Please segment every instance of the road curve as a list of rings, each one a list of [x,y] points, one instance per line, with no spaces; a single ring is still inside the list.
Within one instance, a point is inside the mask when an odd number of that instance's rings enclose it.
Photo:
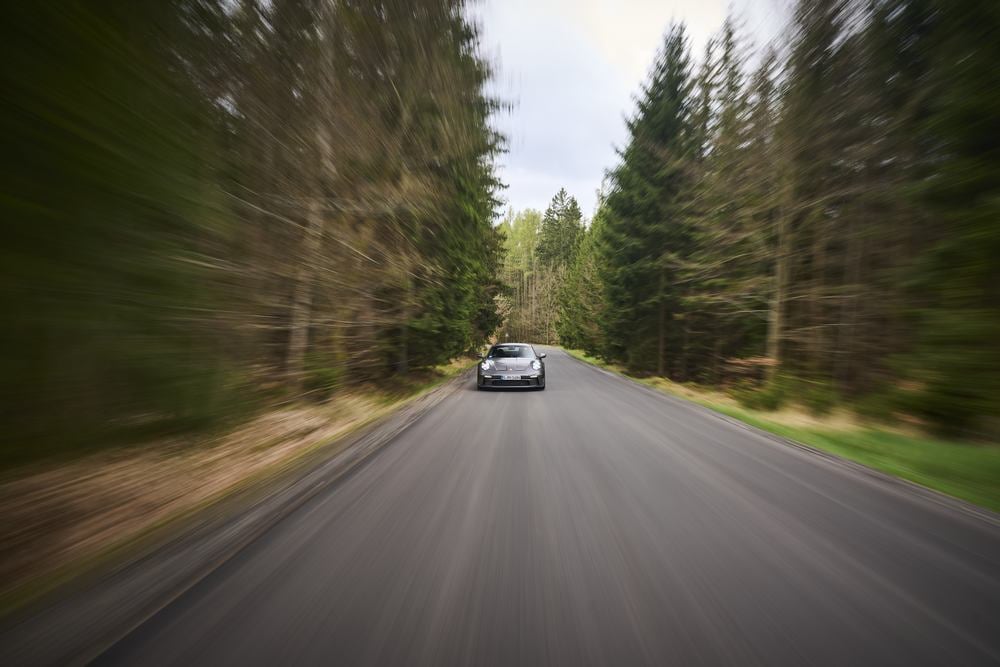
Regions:
[[[314,664],[371,665],[982,665],[1000,663],[1000,531],[996,522],[962,513],[908,489],[737,426],[694,406],[658,394],[549,349],[545,392],[476,392],[472,381],[443,401],[363,467],[304,505],[104,653],[97,664],[244,665]]]

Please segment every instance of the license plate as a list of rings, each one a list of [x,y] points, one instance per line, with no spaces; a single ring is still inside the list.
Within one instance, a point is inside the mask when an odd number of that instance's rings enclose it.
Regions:
[[[522,376],[518,375],[506,375],[502,377],[505,380],[520,380]]]

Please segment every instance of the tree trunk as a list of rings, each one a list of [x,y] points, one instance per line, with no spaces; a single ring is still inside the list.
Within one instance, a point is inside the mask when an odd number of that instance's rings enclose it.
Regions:
[[[788,237],[786,208],[783,207],[777,214],[777,251],[775,256],[774,287],[768,322],[767,343],[767,355],[773,362],[767,369],[767,380],[771,381],[779,370],[782,362],[782,348],[781,344],[784,325],[784,307],[786,296],[788,265]]]
[[[812,260],[812,269],[813,275],[811,283],[809,306],[810,329],[809,334],[810,359],[808,365],[813,378],[833,377],[829,366],[830,356],[828,347],[827,322],[828,317],[825,299],[826,287],[827,249],[826,243],[829,232],[824,226],[819,226],[823,219],[821,213],[813,229]]]
[[[289,386],[295,389],[301,388],[305,354],[307,349],[317,257],[321,245],[323,217],[321,200],[317,195],[311,199],[307,214],[303,258],[298,269],[293,296],[289,339],[286,358],[286,369]]]
[[[666,343],[666,307],[662,299],[665,287],[665,276],[661,271],[659,283],[659,294],[660,298],[659,305],[658,334],[657,375],[663,377],[665,372],[665,361],[666,353],[665,349]]]
[[[408,324],[410,308],[410,304],[412,297],[412,281],[408,272],[404,277],[405,293],[401,316],[398,372],[402,375],[406,375],[409,369],[408,350]]]

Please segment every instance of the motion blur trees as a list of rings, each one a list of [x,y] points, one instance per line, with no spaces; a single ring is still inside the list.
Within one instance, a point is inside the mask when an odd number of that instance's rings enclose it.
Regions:
[[[3,416],[0,442],[27,455],[44,441],[95,437],[113,419],[142,423],[151,412],[167,413],[177,422],[200,421],[223,398],[225,341],[215,336],[221,296],[214,278],[228,229],[222,199],[212,179],[219,168],[220,136],[213,131],[212,108],[192,81],[177,74],[165,38],[183,32],[177,8],[150,3],[119,4],[99,12],[84,3],[48,4],[22,3],[10,8],[3,29],[5,103],[0,128],[4,137],[2,210],[4,240],[0,247],[2,339],[0,412]]]
[[[690,74],[682,30],[671,27],[629,125],[630,135],[597,218],[607,222],[595,236],[599,260],[586,259],[585,241],[575,264],[588,267],[588,285],[601,285],[599,300],[592,289],[563,291],[560,335],[640,372],[653,372],[680,380],[719,383],[770,379],[763,392],[778,400],[792,385],[798,398],[823,411],[840,397],[878,408],[882,414],[904,409],[940,429],[995,435],[1000,408],[1000,303],[997,290],[998,246],[1000,71],[996,68],[1000,15],[994,3],[919,0],[839,1],[799,0],[787,44],[758,53],[752,73],[735,22],[730,19],[710,45],[696,77]],[[601,326],[584,334],[596,312]]]
[[[492,330],[494,285],[499,240],[491,224],[495,186],[491,161],[501,139],[488,127],[489,116],[498,106],[481,92],[490,70],[476,55],[476,34],[463,17],[461,2],[382,3],[320,2],[311,7],[297,2],[274,3],[269,10],[254,5],[244,11],[265,14],[275,45],[261,48],[265,55],[277,50],[281,69],[292,63],[294,72],[276,75],[274,84],[291,109],[276,115],[268,105],[274,92],[236,104],[260,115],[260,122],[244,129],[274,163],[260,171],[255,160],[239,161],[246,180],[261,184],[245,187],[239,201],[262,219],[264,240],[246,248],[246,257],[262,251],[261,262],[249,262],[266,286],[266,316],[277,325],[272,339],[280,345],[268,365],[284,365],[291,382],[308,380],[309,365],[355,378],[375,377],[441,361],[473,346]],[[258,68],[254,60],[234,63],[232,77],[238,90],[254,91]],[[286,42],[296,50],[315,40],[317,51],[310,55],[284,52]],[[292,226],[290,239],[267,233],[283,221]],[[303,263],[287,264],[288,253],[303,258]],[[297,113],[302,127],[288,126]]]
[[[337,386],[378,379],[442,361],[479,344],[499,323],[495,308],[501,238],[492,224],[497,186],[492,163],[503,142],[489,124],[499,104],[483,92],[491,69],[479,55],[477,29],[466,19],[464,3],[447,0],[356,2],[349,0],[269,1],[176,0],[98,6],[88,3],[22,3],[4,21],[4,84],[12,104],[1,117],[12,149],[4,152],[4,289],[3,438],[22,458],[42,454],[47,444],[95,442],[124,424],[160,429],[216,419],[268,386],[284,396],[324,395]]]
[[[925,246],[917,257],[906,286],[912,302],[906,323],[915,330],[914,341],[900,362],[904,373],[916,383],[908,398],[915,409],[933,421],[956,427],[983,427],[983,417],[992,419],[993,433],[1000,432],[1000,254],[1000,67],[1000,8],[997,4],[960,0],[953,2],[904,2],[898,0],[881,9],[904,82],[915,84],[907,100],[908,120],[916,129],[913,145],[930,150],[919,157],[912,189],[920,206],[927,208],[934,227],[914,232]]]

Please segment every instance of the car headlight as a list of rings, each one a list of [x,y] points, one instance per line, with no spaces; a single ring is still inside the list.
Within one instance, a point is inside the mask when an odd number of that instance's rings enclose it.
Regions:
[[[531,366],[534,370],[538,371],[541,370],[542,366],[541,362],[538,360],[534,360],[531,362]]]
[[[490,362],[486,360],[483,360],[480,365],[480,366],[483,371],[487,371],[490,370]]]

